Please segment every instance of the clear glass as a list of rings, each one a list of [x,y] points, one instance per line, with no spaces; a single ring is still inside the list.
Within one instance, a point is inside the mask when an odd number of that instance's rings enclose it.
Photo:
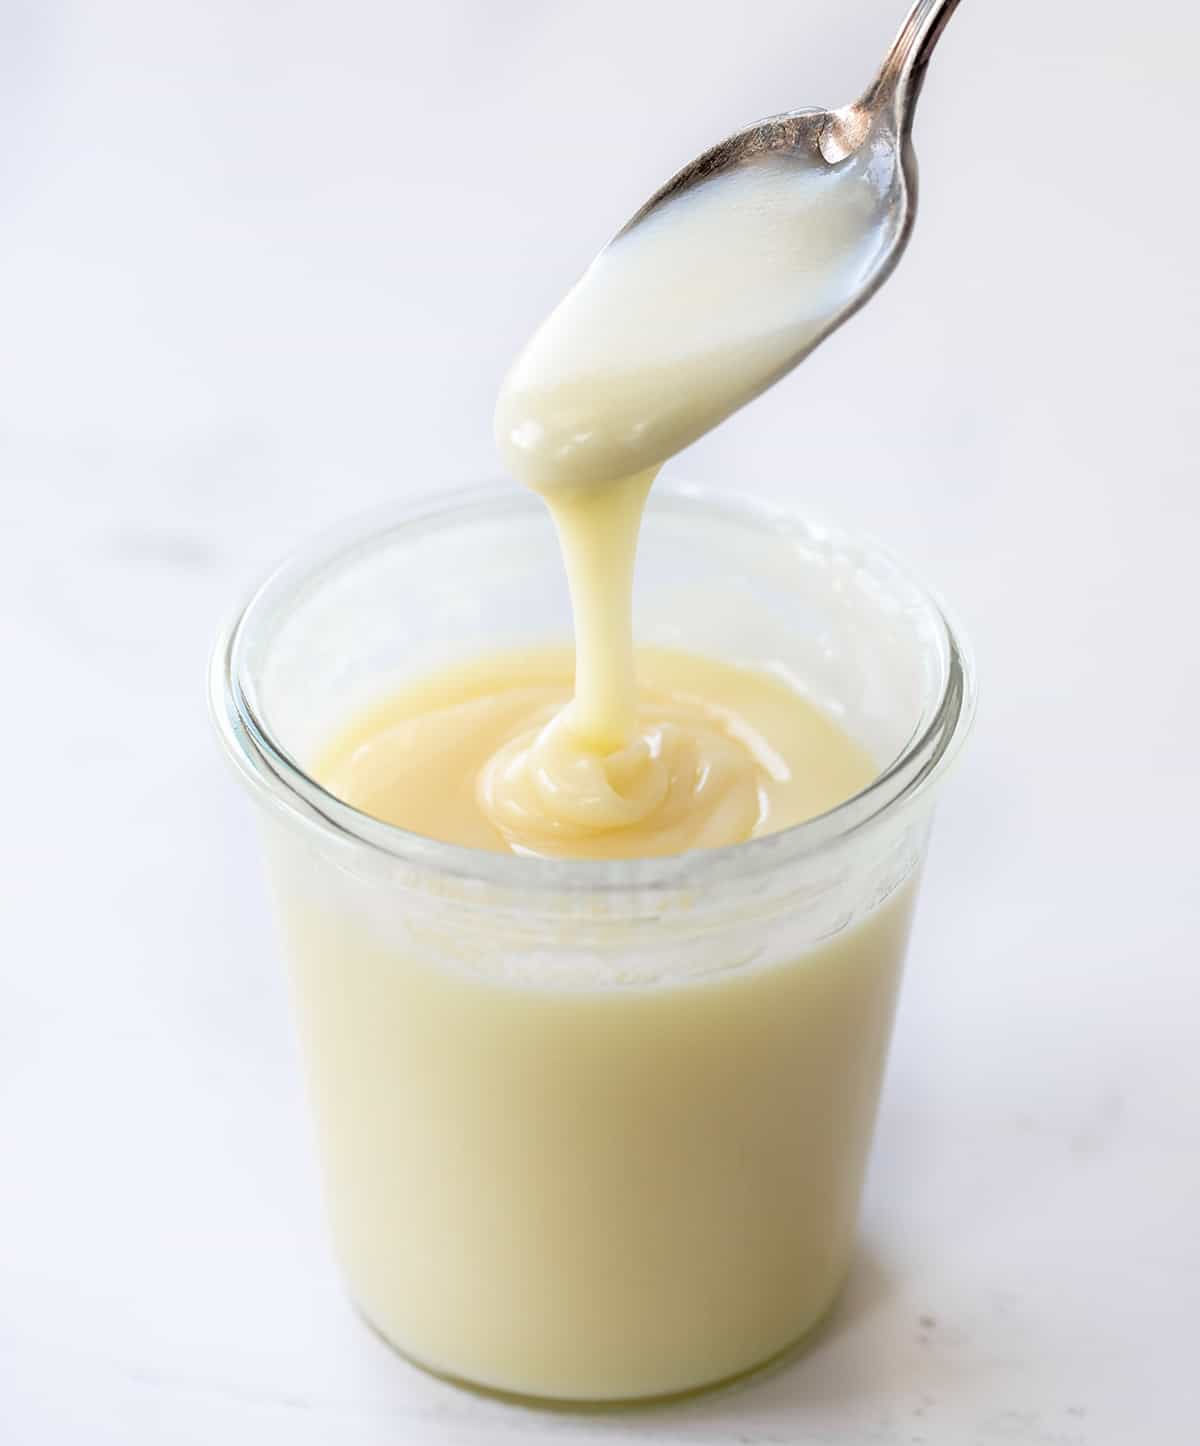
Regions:
[[[217,643],[211,699],[222,742],[262,807],[269,865],[292,973],[336,1248],[355,1301],[373,1325],[406,1356],[441,1374],[494,1391],[558,1401],[622,1401],[674,1395],[741,1376],[802,1340],[827,1313],[847,1269],[897,987],[937,783],[968,728],[975,689],[962,642],[936,599],[879,546],[813,522],[690,487],[653,492],[639,554],[635,609],[639,639],[770,668],[835,716],[880,762],[879,778],[852,800],[794,829],[733,847],[656,860],[545,862],[461,849],[384,825],[327,794],[306,772],[307,762],[349,714],[419,674],[493,649],[570,640],[570,608],[553,530],[541,502],[511,487],[469,491],[367,519],[287,562],[265,582]]]

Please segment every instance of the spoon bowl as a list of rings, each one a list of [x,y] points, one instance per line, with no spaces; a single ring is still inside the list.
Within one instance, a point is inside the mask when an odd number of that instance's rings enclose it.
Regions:
[[[870,298],[896,266],[909,240],[916,216],[917,173],[912,131],[915,107],[933,49],[960,0],[916,0],[869,87],[857,101],[836,109],[810,107],[765,118],[725,138],[675,173],[612,238],[615,242],[690,189],[736,169],[759,164],[766,155],[797,157],[812,167],[833,169],[857,154],[869,153],[873,163],[867,173],[886,212],[887,242],[869,276],[806,350],[810,350]]]
[[[676,173],[616,234],[520,354],[501,390],[496,417],[497,442],[513,475],[539,491],[616,480],[653,469],[776,382],[868,301],[895,268],[911,234],[916,212],[916,166],[911,137],[914,109],[931,51],[959,0],[917,0],[875,78],[859,100],[838,109],[804,109],[763,120],[726,138]]]

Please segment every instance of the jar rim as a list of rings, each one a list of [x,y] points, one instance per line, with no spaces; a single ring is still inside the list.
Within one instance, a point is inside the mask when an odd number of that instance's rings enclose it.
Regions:
[[[390,536],[453,515],[465,521],[510,513],[539,501],[511,484],[489,484],[426,495],[406,505],[388,505],[357,516],[290,555],[265,578],[218,635],[209,668],[209,702],[217,732],[238,773],[264,803],[332,841],[382,855],[423,874],[524,893],[583,895],[624,894],[652,895],[696,890],[770,874],[831,850],[871,826],[905,809],[943,775],[970,730],[976,703],[975,669],[969,646],[938,595],[888,549],[863,534],[852,533],[800,513],[718,489],[676,482],[655,485],[651,504],[674,505],[814,543],[851,546],[890,567],[917,595],[939,628],[946,651],[945,677],[928,721],[897,756],[861,790],[825,812],[785,829],[732,845],[640,859],[540,859],[495,853],[434,839],[379,820],[336,797],[315,780],[272,733],[255,708],[245,677],[244,640],[256,617],[279,593],[293,592],[316,572]]]

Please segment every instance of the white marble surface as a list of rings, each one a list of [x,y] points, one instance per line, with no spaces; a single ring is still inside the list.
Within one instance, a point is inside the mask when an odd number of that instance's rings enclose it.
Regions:
[[[1197,531],[1200,520],[1193,76],[1200,24],[1191,5],[966,3],[946,39],[922,105],[923,212],[911,254],[877,302],[786,384],[679,461],[674,472],[800,502],[891,539],[952,597],[975,637],[985,693],[975,740],[945,798],[898,1027],[852,1287],[832,1330],[806,1361],[746,1391],[648,1416],[577,1418],[523,1412],[438,1385],[393,1358],[350,1314],[329,1261],[283,986],[249,813],[210,741],[202,691],[206,650],[219,618],[267,561],[324,523],[382,499],[491,474],[490,399],[513,346],[612,228],[674,166],[741,121],[800,103],[846,99],[895,24],[900,3],[761,0],[732,29],[711,0],[398,4],[9,0],[0,12],[0,650],[5,676],[0,985],[0,1439],[12,1446],[656,1441],[898,1446],[1172,1446],[1197,1440],[1200,1237]]]

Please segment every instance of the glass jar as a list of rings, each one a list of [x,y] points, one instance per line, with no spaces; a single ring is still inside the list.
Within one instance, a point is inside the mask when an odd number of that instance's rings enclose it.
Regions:
[[[805,824],[733,847],[639,861],[545,861],[472,851],[411,834],[362,814],[324,791],[305,767],[349,715],[424,673],[494,650],[570,640],[570,607],[553,529],[541,502],[515,488],[480,489],[386,512],[326,538],[273,573],[219,640],[210,676],[213,709],[224,746],[261,806],[269,866],[292,974],[335,1245],[355,1302],[380,1333],[413,1361],[464,1383],[531,1398],[595,1402],[661,1397],[715,1384],[757,1368],[806,1337],[829,1311],[848,1266],[897,988],[937,784],[968,728],[975,690],[963,644],[935,599],[881,548],[806,519],[678,485],[653,490],[639,552],[635,606],[638,639],[768,668],[825,709],[880,762],[878,778],[858,795]]]

